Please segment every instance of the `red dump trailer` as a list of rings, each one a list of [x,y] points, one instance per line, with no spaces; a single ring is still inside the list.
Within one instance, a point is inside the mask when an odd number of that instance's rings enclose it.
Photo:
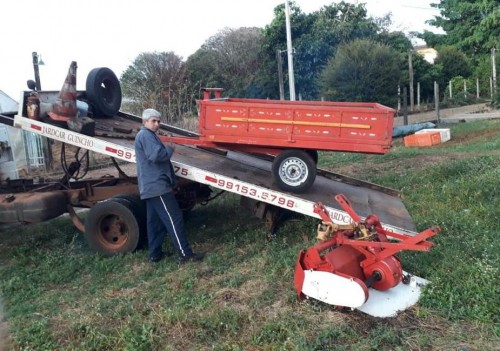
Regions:
[[[162,137],[164,141],[172,141],[176,143],[227,149],[275,156],[272,167],[272,173],[275,181],[281,189],[298,193],[307,191],[315,180],[318,151],[334,151],[379,154],[386,154],[391,149],[393,123],[395,110],[377,103],[349,102],[300,101],[230,98],[221,98],[222,89],[216,88],[204,89],[204,99],[199,101],[199,136],[193,138],[181,137]]]

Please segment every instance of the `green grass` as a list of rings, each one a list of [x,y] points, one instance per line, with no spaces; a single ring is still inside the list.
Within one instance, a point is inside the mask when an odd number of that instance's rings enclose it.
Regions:
[[[342,311],[318,302],[297,300],[293,285],[293,272],[297,252],[313,244],[317,221],[311,218],[293,219],[283,224],[274,240],[269,240],[265,226],[241,207],[236,196],[227,194],[204,206],[196,207],[187,222],[189,237],[196,251],[206,252],[205,261],[179,266],[172,257],[156,265],[148,265],[145,251],[104,259],[91,251],[66,216],[45,223],[0,231],[0,293],[8,329],[8,350],[305,350],[498,350],[500,303],[498,220],[500,216],[500,124],[498,120],[452,125],[452,141],[429,148],[405,148],[396,140],[390,154],[382,156],[330,153],[320,155],[321,167],[334,170],[402,190],[403,199],[419,230],[438,224],[443,231],[432,240],[437,244],[429,253],[405,252],[400,255],[405,269],[431,280],[418,305],[394,318],[377,319],[356,311]]]

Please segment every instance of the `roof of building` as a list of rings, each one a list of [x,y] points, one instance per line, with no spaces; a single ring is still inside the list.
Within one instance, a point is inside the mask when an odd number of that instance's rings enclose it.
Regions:
[[[13,99],[1,90],[0,91],[0,113],[4,113],[17,112],[18,108],[18,103]]]

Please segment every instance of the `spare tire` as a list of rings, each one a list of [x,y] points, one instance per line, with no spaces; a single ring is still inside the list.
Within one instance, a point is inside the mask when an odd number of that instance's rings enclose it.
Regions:
[[[86,94],[92,113],[92,117],[112,117],[119,111],[122,99],[122,94],[119,80],[111,69],[104,67],[92,69],[87,76],[86,85]]]

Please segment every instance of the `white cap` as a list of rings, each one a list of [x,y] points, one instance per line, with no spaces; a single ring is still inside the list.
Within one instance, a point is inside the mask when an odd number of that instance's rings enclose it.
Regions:
[[[145,109],[142,114],[142,119],[144,120],[148,120],[152,117],[155,117],[160,118],[161,116],[160,112],[157,111],[157,110],[150,108],[146,109]]]

